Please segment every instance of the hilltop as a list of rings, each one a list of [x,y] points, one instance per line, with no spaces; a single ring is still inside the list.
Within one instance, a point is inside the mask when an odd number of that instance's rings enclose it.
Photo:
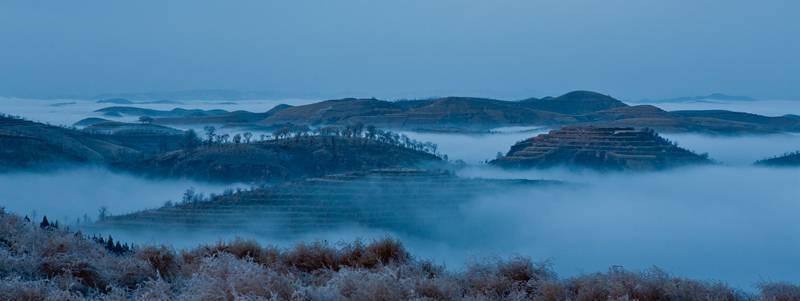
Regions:
[[[565,127],[514,144],[506,155],[491,162],[491,164],[502,167],[525,168],[545,168],[558,166],[579,167],[606,170],[654,170],[689,164],[704,164],[712,162],[706,157],[681,148],[661,137],[652,130],[639,130],[632,128],[594,127]]]
[[[308,177],[319,176],[331,173],[393,167],[409,167],[442,161],[438,157],[421,148],[382,142],[362,137],[326,136],[300,136],[288,138],[268,140],[246,143],[206,144],[188,149],[181,149],[122,164],[121,168],[159,177],[182,177],[210,181],[233,182],[277,182]]]

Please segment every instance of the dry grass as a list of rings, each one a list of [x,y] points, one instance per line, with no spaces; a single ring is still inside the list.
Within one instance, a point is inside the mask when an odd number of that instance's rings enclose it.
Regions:
[[[494,259],[472,263],[462,271],[449,271],[432,263],[413,259],[397,240],[386,238],[365,243],[358,241],[338,247],[322,242],[301,244],[289,249],[263,247],[253,241],[237,240],[198,247],[178,253],[165,246],[146,246],[122,255],[114,255],[90,239],[58,229],[44,230],[0,209],[0,300],[377,300],[540,300],[545,301],[578,300],[697,300],[714,301],[718,300],[791,301],[800,300],[800,286],[782,283],[761,284],[758,294],[747,294],[720,283],[711,283],[675,277],[655,268],[637,273],[615,267],[604,273],[589,274],[560,280],[546,263],[536,263],[527,258]]]

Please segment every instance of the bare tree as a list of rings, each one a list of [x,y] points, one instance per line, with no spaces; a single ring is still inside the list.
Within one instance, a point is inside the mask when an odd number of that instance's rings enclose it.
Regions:
[[[214,142],[214,139],[216,135],[216,128],[213,126],[205,126],[204,128],[205,134],[207,138],[208,143],[210,144]]]
[[[108,209],[106,206],[101,206],[98,210],[98,220],[102,221],[106,219],[109,216]]]
[[[250,143],[253,136],[254,135],[250,132],[245,132],[243,135],[245,143]]]

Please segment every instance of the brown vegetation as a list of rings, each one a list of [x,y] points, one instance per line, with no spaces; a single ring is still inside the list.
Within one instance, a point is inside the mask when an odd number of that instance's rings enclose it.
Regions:
[[[425,261],[413,259],[396,240],[386,238],[367,243],[357,242],[338,247],[321,242],[301,244],[289,249],[262,247],[253,241],[239,240],[178,251],[162,246],[143,246],[119,255],[110,252],[92,239],[54,227],[42,228],[14,215],[0,211],[0,300],[554,300],[750,300],[769,301],[800,300],[800,287],[784,283],[762,284],[758,294],[748,294],[719,283],[711,283],[674,277],[656,268],[638,273],[615,267],[604,273],[589,274],[560,280],[546,263],[536,263],[521,257],[504,260],[491,260],[472,263],[463,271],[451,272]]]

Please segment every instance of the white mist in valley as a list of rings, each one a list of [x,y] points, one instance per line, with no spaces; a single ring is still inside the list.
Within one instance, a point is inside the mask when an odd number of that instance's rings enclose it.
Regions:
[[[64,168],[52,171],[0,173],[0,205],[13,212],[23,215],[36,215],[39,220],[45,215],[52,221],[71,224],[85,215],[96,221],[100,207],[106,207],[110,214],[123,214],[145,209],[161,207],[167,201],[180,201],[184,192],[188,189],[193,189],[198,193],[219,193],[236,185],[211,184],[186,180],[149,179],[127,174],[114,172],[101,168]]]
[[[615,264],[638,270],[655,265],[678,275],[710,280],[721,280],[740,287],[746,287],[762,281],[800,281],[795,267],[800,265],[800,236],[796,218],[800,211],[800,170],[753,167],[706,166],[682,168],[664,172],[602,174],[591,172],[578,173],[564,170],[511,172],[488,168],[473,168],[462,171],[461,176],[505,178],[561,178],[577,184],[550,188],[517,190],[483,197],[465,205],[457,223],[444,228],[455,235],[456,248],[482,254],[520,254],[540,259],[551,259],[559,272],[565,275],[602,271]]]

